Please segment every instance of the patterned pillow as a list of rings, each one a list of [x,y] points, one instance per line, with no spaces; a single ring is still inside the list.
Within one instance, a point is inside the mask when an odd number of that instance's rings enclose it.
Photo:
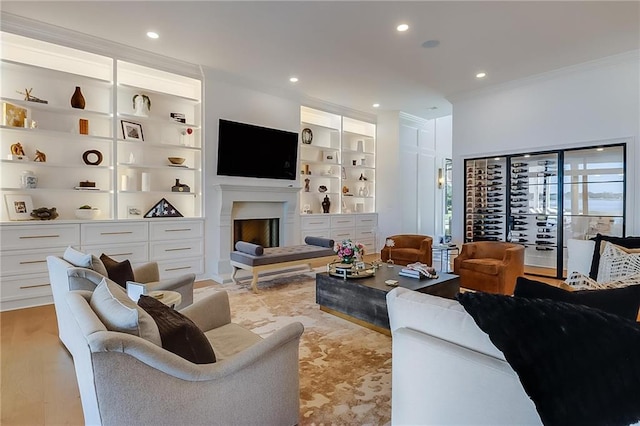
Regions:
[[[565,284],[569,286],[574,290],[583,290],[604,289],[617,288],[640,284],[640,273],[622,278],[623,279],[614,280],[609,282],[603,283],[598,282],[585,275],[578,272],[572,272],[565,282]],[[566,289],[563,285],[562,287]]]
[[[609,242],[605,242],[605,246],[600,258],[597,277],[597,281],[601,283],[606,283],[640,273],[640,249],[629,249],[613,244]]]

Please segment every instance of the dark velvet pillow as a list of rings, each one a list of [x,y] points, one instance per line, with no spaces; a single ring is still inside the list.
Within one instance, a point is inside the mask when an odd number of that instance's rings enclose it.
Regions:
[[[517,277],[516,286],[514,292],[514,296],[518,297],[547,299],[575,304],[578,304],[594,308],[633,320],[637,318],[638,310],[640,306],[640,286],[631,286],[619,288],[599,290],[591,290],[569,291],[541,282],[521,277]]]
[[[601,244],[604,240],[620,246],[633,249],[640,248],[640,237],[617,237],[599,234],[594,237],[590,239],[596,242],[595,243],[589,275],[590,278],[597,280],[599,265],[601,254]]]
[[[197,364],[201,364],[216,363],[216,358],[214,352],[208,340],[203,332],[188,318],[172,308],[169,307],[152,297],[143,295],[138,299],[138,305],[152,317],[158,326],[163,348],[187,360]]]
[[[129,260],[125,260],[121,262],[116,261],[103,253],[100,257],[100,259],[104,265],[108,275],[108,278],[115,282],[121,286],[126,289],[126,281],[134,281],[134,276],[132,268]]]

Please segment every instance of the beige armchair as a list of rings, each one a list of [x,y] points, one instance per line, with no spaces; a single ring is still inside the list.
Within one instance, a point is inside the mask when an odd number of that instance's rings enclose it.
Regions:
[[[499,294],[512,295],[514,290],[517,276],[524,276],[524,246],[517,244],[502,242],[488,241],[484,242],[463,243],[461,254],[454,259],[454,273],[460,276],[460,286],[464,288]]]
[[[141,337],[114,331],[108,331],[90,305],[91,291],[74,291],[65,293],[64,302],[69,308],[70,320],[73,324],[69,347],[73,356],[86,424],[121,425],[149,425],[153,424],[176,425],[293,425],[299,422],[299,340],[304,328],[300,322],[291,323],[263,339],[231,321],[227,292],[217,292],[181,311],[203,331],[214,349],[217,361],[211,364],[195,364]]]
[[[68,349],[68,334],[69,314],[64,295],[73,290],[84,290],[93,291],[105,276],[89,268],[77,267],[60,257],[54,256],[47,256],[47,262],[49,274],[59,331],[59,338]],[[182,303],[175,308],[180,309],[193,303],[193,287],[195,279],[195,275],[191,273],[178,277],[160,280],[158,265],[153,261],[133,268],[134,278],[136,282],[147,284],[149,291],[158,290],[169,290],[181,293]]]
[[[393,246],[389,246],[385,245],[381,250],[381,258],[384,262],[391,258],[396,265],[407,265],[411,263],[420,262],[432,267],[432,237],[421,235],[407,234],[388,236],[386,240],[393,240]]]

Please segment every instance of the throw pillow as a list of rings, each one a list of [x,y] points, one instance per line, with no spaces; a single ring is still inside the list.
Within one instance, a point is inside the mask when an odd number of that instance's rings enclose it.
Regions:
[[[632,286],[628,287],[603,290],[591,290],[569,291],[541,282],[522,277],[518,277],[513,295],[517,297],[547,299],[592,307],[607,312],[626,318],[633,320],[637,318],[638,310],[640,306],[640,286]]]
[[[91,264],[90,268],[101,275],[108,277],[108,273],[103,263],[97,256],[93,255],[91,257]]]
[[[597,282],[609,282],[614,280],[623,278],[640,273],[640,249],[628,249],[608,242],[604,242],[604,249],[601,255],[597,278]]]
[[[126,289],[126,281],[134,281],[134,274],[129,260],[125,260],[121,262],[111,258],[103,253],[100,258],[107,272],[108,278]]]
[[[108,330],[131,334],[142,338],[160,346],[162,345],[160,334],[157,326],[153,318],[131,300],[120,286],[110,280],[104,278],[101,282],[95,289],[92,294],[90,301],[90,306]]]
[[[259,256],[263,255],[264,251],[263,246],[256,244],[251,243],[242,241],[238,241],[235,245],[236,250],[247,254],[255,256]]]
[[[333,239],[323,238],[322,237],[306,236],[304,241],[308,245],[312,245],[329,248],[333,248],[335,243]]]
[[[565,282],[567,286],[571,287],[570,290],[607,289],[625,287],[640,284],[640,273],[605,283],[600,283],[584,275],[574,271]]]
[[[616,237],[599,234],[592,238],[595,242],[589,277],[593,279],[597,279],[600,262],[601,245],[603,241],[608,241],[614,244],[627,248],[640,248],[640,237]]]
[[[77,267],[91,268],[92,264],[92,257],[90,254],[86,254],[79,251],[68,245],[63,255],[63,259]]]
[[[188,318],[179,312],[165,305],[161,302],[150,296],[141,295],[138,301],[138,305],[148,313],[154,320],[158,326],[163,348],[193,363],[199,364],[216,363],[216,358],[214,352],[208,340],[203,332]]]
[[[531,299],[476,292],[466,292],[458,295],[459,301],[497,348],[504,353],[505,358],[517,374],[524,389],[534,403],[544,425],[625,425],[640,421],[640,405],[637,400],[640,382],[640,324],[618,316],[580,305],[576,305],[544,299]]]

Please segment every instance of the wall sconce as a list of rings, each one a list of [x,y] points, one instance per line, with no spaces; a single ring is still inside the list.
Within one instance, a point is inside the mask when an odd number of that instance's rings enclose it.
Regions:
[[[443,169],[439,167],[438,172],[437,185],[439,189],[442,189],[444,185],[444,178]]]

